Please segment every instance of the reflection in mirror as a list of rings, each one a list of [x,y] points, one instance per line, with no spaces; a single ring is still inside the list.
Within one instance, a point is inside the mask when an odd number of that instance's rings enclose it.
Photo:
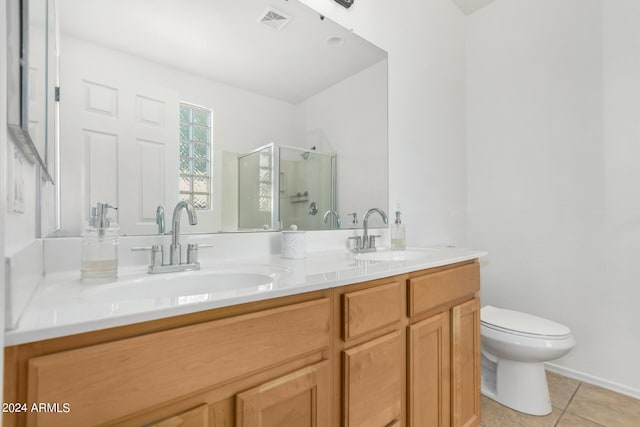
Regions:
[[[230,204],[224,206],[223,217],[238,217],[236,228],[242,230],[253,229],[272,230],[287,229],[293,225],[302,230],[314,230],[335,228],[332,223],[323,224],[323,212],[335,209],[336,193],[336,155],[317,152],[313,146],[310,150],[293,147],[286,147],[270,144],[238,157],[238,198],[237,215],[234,206]]]
[[[321,221],[326,211],[334,210],[341,215],[387,205],[387,53],[294,0],[216,0],[154,1],[152,10],[146,0],[66,0],[60,3],[61,45],[60,72],[61,94],[60,111],[62,204],[62,235],[79,235],[91,206],[103,201],[119,207],[116,219],[124,234],[157,234],[155,211],[160,203],[169,209],[179,200],[188,200],[199,206],[197,226],[187,228],[192,232],[220,232],[279,229],[295,223],[302,229],[330,229],[337,225]],[[261,182],[259,154],[252,192],[244,191],[241,170],[247,155],[271,143],[269,184]],[[261,217],[251,219],[245,206],[257,207]]]

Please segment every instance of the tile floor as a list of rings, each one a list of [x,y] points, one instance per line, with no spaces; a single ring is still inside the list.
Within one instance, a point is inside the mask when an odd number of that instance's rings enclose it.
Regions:
[[[640,400],[623,395],[582,382],[552,373],[547,372],[552,408],[552,413],[542,417],[527,415],[510,409],[482,396],[481,419],[481,427],[629,427],[640,427]]]

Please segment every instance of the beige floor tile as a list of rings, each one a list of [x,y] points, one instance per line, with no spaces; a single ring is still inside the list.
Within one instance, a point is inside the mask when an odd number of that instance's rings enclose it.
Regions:
[[[552,406],[565,409],[574,394],[580,385],[579,381],[547,371],[547,378]]]
[[[506,407],[482,395],[481,420],[481,427],[550,427],[554,426],[562,413],[561,409],[553,407],[552,413],[546,416],[534,416],[521,413]]]
[[[584,418],[565,412],[561,417],[559,421],[556,425],[558,427],[604,427],[599,424],[590,421]]]
[[[636,427],[640,426],[640,400],[623,395],[588,384],[582,383],[568,407],[567,406],[566,412],[576,415],[607,427]]]

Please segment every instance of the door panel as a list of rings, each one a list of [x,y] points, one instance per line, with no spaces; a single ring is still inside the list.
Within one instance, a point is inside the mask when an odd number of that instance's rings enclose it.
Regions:
[[[330,420],[330,365],[329,361],[323,361],[261,385],[237,395],[236,400],[237,427],[280,427],[285,426],[308,427],[328,427]]]
[[[344,372],[344,427],[381,427],[386,426],[401,416],[403,364],[402,338],[399,330],[347,350],[343,352]]]
[[[453,308],[452,313],[452,371],[453,391],[452,395],[453,415],[453,427],[468,427],[477,426],[480,421],[480,409],[481,359],[480,352],[481,348],[480,335],[480,298],[476,298]]]
[[[450,361],[450,312],[446,311],[409,327],[409,425],[416,427],[448,427],[450,423],[450,380],[451,376]]]

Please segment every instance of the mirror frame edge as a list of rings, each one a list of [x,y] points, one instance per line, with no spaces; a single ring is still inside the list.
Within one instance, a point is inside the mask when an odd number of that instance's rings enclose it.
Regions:
[[[7,58],[7,74],[9,83],[17,83],[17,91],[9,90],[7,94],[7,126],[14,139],[15,144],[30,163],[37,163],[40,167],[43,178],[54,184],[46,165],[36,147],[28,128],[29,61],[28,57],[29,37],[28,33],[29,15],[28,8],[30,0],[7,0],[7,13],[8,23],[17,23],[17,28],[11,28],[10,24],[7,33],[7,40],[8,46],[13,46],[18,49],[10,49]],[[9,87],[14,87],[10,84]]]

